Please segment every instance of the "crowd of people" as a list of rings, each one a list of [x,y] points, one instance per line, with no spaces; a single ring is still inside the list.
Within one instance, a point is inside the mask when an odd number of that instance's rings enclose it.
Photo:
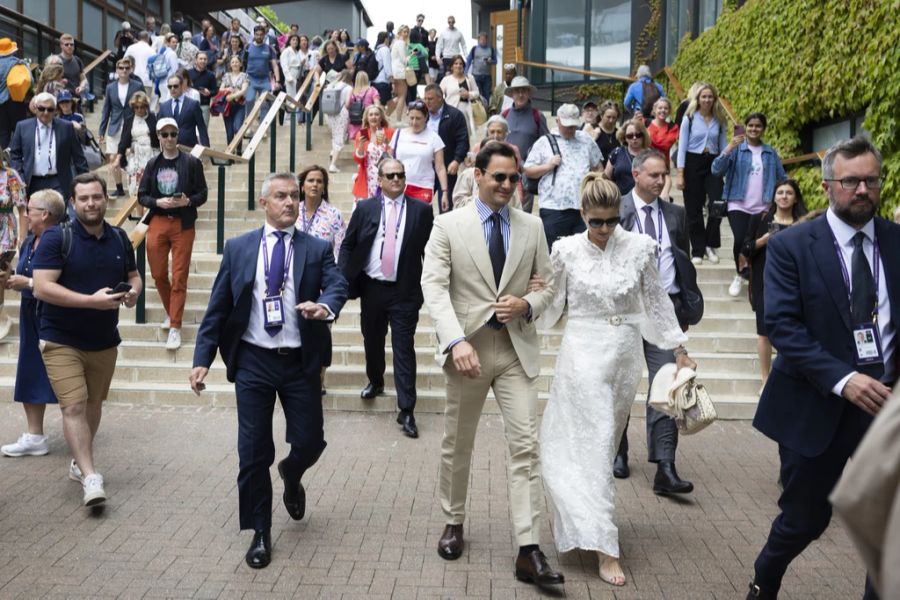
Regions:
[[[259,21],[248,38],[236,19],[221,36],[208,20],[193,34],[178,13],[172,23],[134,33],[127,22],[116,37],[116,71],[105,90],[97,139],[116,186],[113,194],[86,161],[87,126],[73,106],[87,85],[71,36],[60,37],[61,53],[47,59],[30,101],[14,101],[0,80],[0,136],[8,141],[9,160],[0,165],[0,289],[20,292],[20,353],[14,398],[24,406],[28,432],[0,449],[7,456],[42,455],[50,451],[43,425],[46,404],[59,403],[71,459],[67,476],[83,485],[83,504],[95,507],[108,499],[92,450],[117,359],[119,309],[133,307],[142,288],[129,238],[104,220],[110,196],[135,195],[146,227],[147,258],[166,315],[167,350],[179,349],[197,215],[209,195],[201,161],[177,146],[209,145],[209,116],[222,114],[229,144],[242,128],[246,108],[258,95],[283,88],[294,96],[310,72],[321,84],[317,108],[326,115],[332,135],[330,163],[266,176],[259,198],[265,224],[228,242],[195,345],[190,384],[198,395],[218,352],[237,396],[240,528],[255,531],[245,562],[262,569],[271,561],[272,465],[276,459],[270,424],[276,394],[284,407],[290,452],[278,465],[285,509],[297,521],[307,512],[303,476],[325,450],[321,397],[332,356],[330,327],[348,299],[359,299],[367,381],[359,396],[369,401],[385,393],[385,340],[390,326],[397,421],[404,435],[418,438],[415,335],[422,306],[431,314],[447,384],[438,496],[446,524],[437,545],[440,557],[455,561],[465,550],[463,529],[475,433],[488,390],[492,390],[503,416],[509,451],[509,496],[516,544],[515,578],[538,585],[561,584],[565,577],[550,566],[538,543],[544,485],[552,501],[554,542],[561,553],[575,548],[598,552],[599,577],[614,586],[626,585],[615,521],[615,478],[629,477],[627,423],[644,364],[653,383],[658,373],[698,368],[684,347],[704,311],[696,267],[719,261],[721,219],[727,218],[734,237],[731,297],[739,296],[747,280],[756,322],[762,382],[755,427],[780,444],[781,511],[757,560],[748,598],[776,598],[787,565],[826,529],[832,513],[828,495],[874,418],[886,408],[896,374],[896,325],[900,318],[900,227],[876,216],[883,177],[881,154],[865,137],[840,141],[822,159],[829,209],[808,214],[798,182],[788,178],[777,151],[763,141],[768,117],[753,111],[732,128],[714,84],[697,81],[678,111],[642,65],[621,106],[611,98],[559,106],[552,124],[531,100],[536,88],[509,63],[495,89],[489,89],[497,53],[483,33],[470,51],[452,16],[440,34],[423,26],[387,25],[374,46],[339,29],[309,38],[295,26],[281,35]],[[647,402],[647,458],[657,466],[652,491],[663,496],[689,494],[695,487],[675,470],[680,424]],[[568,314],[547,407],[538,425],[539,329],[552,326]],[[348,140],[357,166],[348,218],[329,200],[329,179]],[[0,66],[18,50],[10,40],[0,40]],[[673,202],[672,185],[684,193],[684,206]]]

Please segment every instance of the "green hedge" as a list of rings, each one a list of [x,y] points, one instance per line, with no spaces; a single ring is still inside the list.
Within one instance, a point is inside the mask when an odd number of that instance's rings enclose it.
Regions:
[[[711,81],[731,103],[738,117],[753,111],[763,111],[770,121],[765,141],[776,147],[783,157],[801,154],[800,132],[804,125],[865,111],[864,127],[884,155],[886,180],[882,194],[882,214],[889,215],[900,201],[900,40],[900,0],[750,0],[740,9],[727,8],[715,26],[695,39],[683,41],[672,69],[686,89],[695,80]],[[791,173],[801,181],[808,204],[813,208],[827,205],[816,167],[801,167]]]

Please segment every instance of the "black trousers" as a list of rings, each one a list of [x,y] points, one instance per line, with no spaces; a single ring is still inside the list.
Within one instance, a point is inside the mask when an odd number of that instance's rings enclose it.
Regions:
[[[749,268],[742,272],[738,267],[740,254],[749,226],[752,215],[739,211],[733,210],[728,212],[728,221],[734,237],[733,248],[733,255],[735,266],[737,273],[747,278],[749,277]]]
[[[16,102],[12,100],[8,100],[7,102],[0,104],[0,148],[4,149],[9,147],[12,135],[18,122],[27,118],[27,105],[23,102]],[[68,196],[68,194],[64,194],[64,198]]]
[[[651,406],[649,402],[649,386],[648,389],[648,401],[646,405],[646,419],[648,458],[649,462],[657,463],[661,461],[674,461],[678,442],[678,431],[674,419]],[[644,341],[644,355],[648,370],[648,382],[652,383],[653,379],[658,371],[663,365],[675,362],[673,350],[665,350]],[[621,437],[618,453],[626,455],[629,447],[627,433],[630,418]]]
[[[275,457],[272,424],[276,393],[281,402],[286,420],[286,440],[291,448],[285,463],[285,477],[293,481],[299,481],[304,473],[315,464],[325,448],[319,371],[304,373],[302,363],[302,347],[284,355],[243,342],[239,350],[235,382],[237,401],[239,474],[238,481],[240,528],[257,530],[271,528],[272,500],[272,488],[270,469]]]
[[[703,208],[709,203],[721,200],[723,189],[723,181],[721,177],[716,176],[711,173],[711,164],[717,155],[711,154],[703,154],[687,153],[684,168],[684,200],[691,247],[691,256],[696,257],[704,256],[706,247],[717,248],[721,247],[720,224],[722,219],[709,217],[704,226]]]
[[[768,593],[777,593],[789,564],[813,541],[819,538],[826,529],[831,519],[832,509],[828,497],[838,481],[847,461],[859,444],[870,422],[861,410],[847,402],[838,428],[832,441],[823,454],[811,458],[803,456],[779,444],[780,471],[783,490],[777,504],[782,511],[773,521],[767,541],[755,562],[755,582]],[[864,599],[878,598],[867,581]]]
[[[453,194],[458,177],[459,170],[456,175],[451,175],[448,171],[447,175],[448,189],[448,207],[446,211],[442,208],[441,201],[443,197],[443,192],[441,189],[440,181],[435,174],[434,197],[438,204],[438,209],[440,214],[447,212],[453,209],[453,202],[452,200]],[[462,170],[464,166],[460,165],[460,170]]]
[[[385,341],[389,324],[391,331],[391,344],[393,355],[394,383],[398,400],[398,409],[405,411],[414,411],[416,403],[416,372],[417,368],[414,337],[419,316],[419,305],[401,293],[396,285],[365,277],[360,296],[361,304],[361,330],[364,340],[367,378],[375,386],[384,386],[385,362]]]

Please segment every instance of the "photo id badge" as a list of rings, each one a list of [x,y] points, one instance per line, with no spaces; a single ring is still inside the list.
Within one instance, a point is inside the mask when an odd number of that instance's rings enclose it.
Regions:
[[[281,295],[265,297],[263,301],[264,315],[265,320],[264,325],[265,328],[284,325],[284,315],[282,297]]]
[[[856,361],[857,365],[865,365],[883,362],[883,358],[877,326],[873,323],[863,323],[853,327],[853,336],[856,352]]]

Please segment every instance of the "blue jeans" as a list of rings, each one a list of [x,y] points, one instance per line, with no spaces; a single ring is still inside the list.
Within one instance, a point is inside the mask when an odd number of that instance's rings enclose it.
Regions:
[[[487,75],[473,75],[474,79],[478,88],[479,94],[487,106],[491,96],[491,77],[488,73]]]
[[[227,116],[223,116],[226,133],[226,138],[229,145],[230,145],[235,135],[240,129],[244,123],[246,112],[246,105],[233,105],[230,114]],[[240,143],[237,147],[240,148]]]
[[[586,228],[585,224],[581,217],[580,211],[576,209],[570,209],[558,210],[541,208],[539,211],[540,218],[542,219],[548,246],[551,250],[554,242],[559,238],[579,233],[584,232]]]
[[[249,111],[252,107],[255,103],[257,94],[264,94],[271,91],[271,85],[267,74],[266,78],[259,78],[249,77],[250,84],[245,96],[245,105]],[[271,105],[271,101],[266,101],[263,105],[262,110],[259,112],[258,119],[261,124]]]

